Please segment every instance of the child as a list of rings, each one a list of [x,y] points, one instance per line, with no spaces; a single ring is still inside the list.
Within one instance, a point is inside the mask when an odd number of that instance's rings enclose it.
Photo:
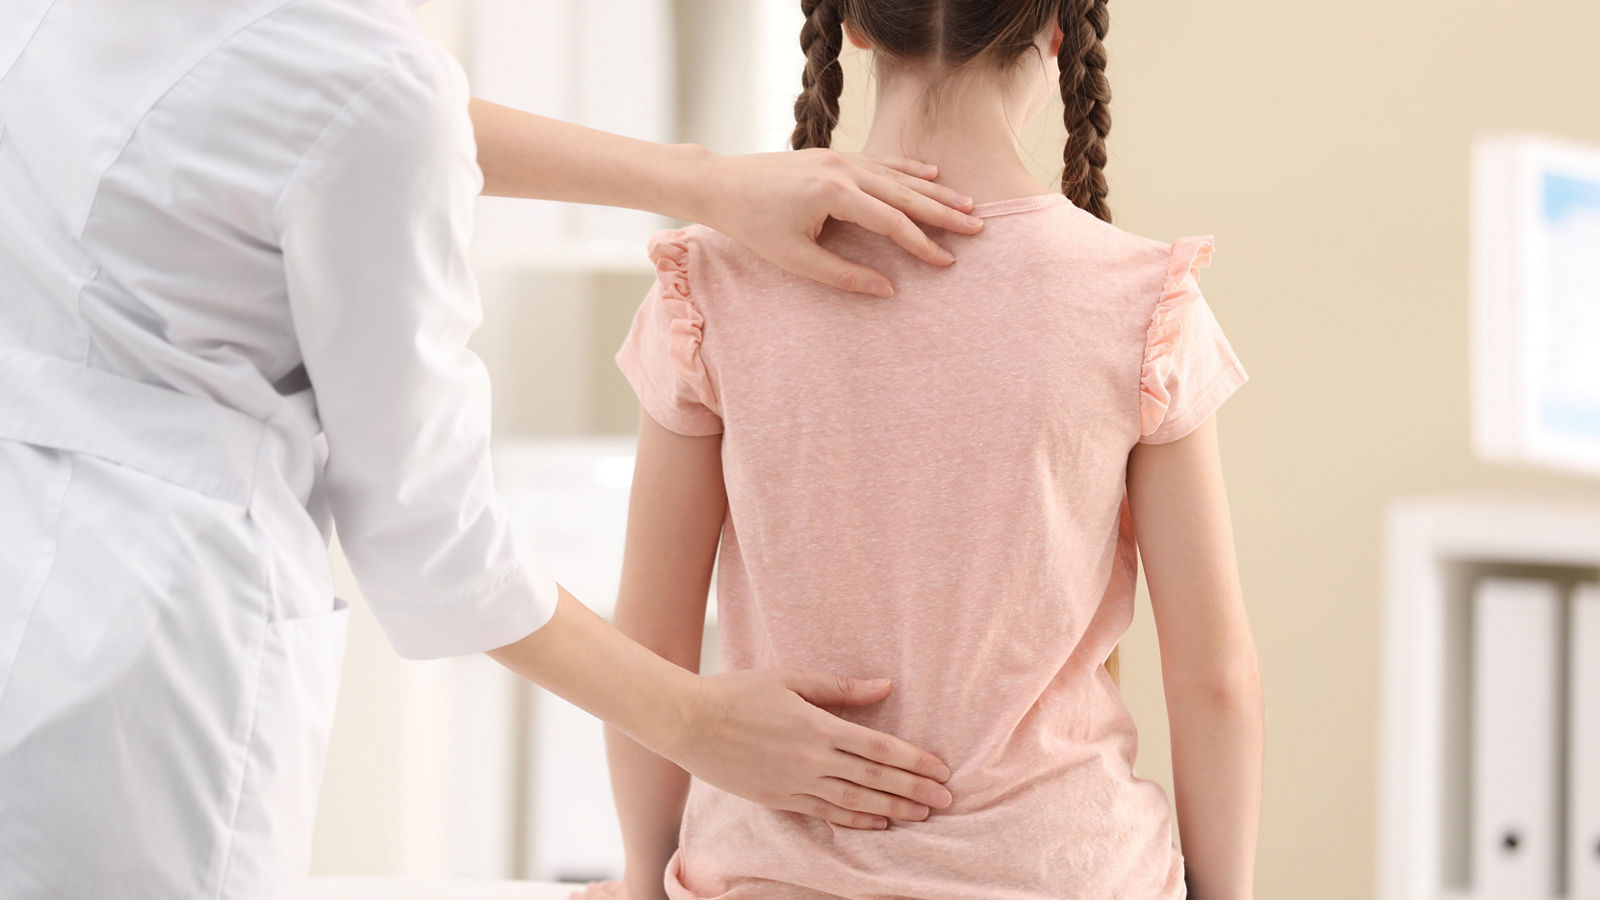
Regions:
[[[945,271],[912,265],[888,241],[851,224],[829,223],[821,243],[847,258],[883,268],[899,290],[890,300],[863,300],[788,275],[700,226],[658,235],[649,249],[659,274],[617,359],[644,407],[616,625],[665,657],[690,669],[698,665],[707,589],[717,558],[722,660],[733,671],[775,665],[883,674],[896,685],[886,702],[843,715],[925,747],[951,766],[946,788],[925,787],[917,802],[875,794],[876,821],[842,811],[861,789],[840,779],[792,802],[815,817],[767,809],[698,782],[614,732],[611,765],[627,850],[626,895],[634,900],[909,897],[930,900],[1185,897],[1234,900],[1250,897],[1259,801],[1263,713],[1258,664],[1239,589],[1212,414],[1247,378],[1197,287],[1213,245],[1204,237],[1160,245],[1113,228],[1106,204],[1105,0],[807,0],[805,91],[797,103],[796,149],[828,145],[842,85],[837,56],[846,37],[877,56],[877,104],[866,152],[919,157],[939,165],[943,182],[977,199],[981,234],[949,237],[959,262]],[[1133,615],[1138,545],[1145,555],[1168,698],[1182,855],[1173,847],[1168,799],[1158,784],[1135,776],[1136,731],[1107,662]],[[1041,194],[1016,153],[1015,127],[1040,112],[1058,81],[1067,109],[1064,193]],[[831,763],[856,782],[897,787],[842,739]],[[863,832],[823,822],[877,825]]]

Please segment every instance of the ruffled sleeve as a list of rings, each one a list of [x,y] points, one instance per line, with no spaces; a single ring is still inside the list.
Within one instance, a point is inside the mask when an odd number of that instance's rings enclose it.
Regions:
[[[690,286],[690,260],[692,240],[684,229],[661,232],[651,238],[648,251],[658,277],[637,312],[631,330],[616,357],[617,364],[630,383],[645,411],[665,428],[683,435],[700,436],[722,433],[720,408],[711,375],[701,355],[706,320]]]
[[[1162,293],[1150,319],[1140,379],[1141,443],[1156,444],[1179,440],[1206,421],[1248,377],[1198,288],[1197,271],[1209,265],[1214,244],[1210,237],[1183,238],[1172,245]]]

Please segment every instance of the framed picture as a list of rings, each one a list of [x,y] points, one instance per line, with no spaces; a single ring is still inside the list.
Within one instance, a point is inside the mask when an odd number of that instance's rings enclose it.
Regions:
[[[1482,137],[1475,145],[1473,164],[1473,436],[1476,453],[1488,461],[1529,465],[1600,476],[1600,149],[1532,135]]]

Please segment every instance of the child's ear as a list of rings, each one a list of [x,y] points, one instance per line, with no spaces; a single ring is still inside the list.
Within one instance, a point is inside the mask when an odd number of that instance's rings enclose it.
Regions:
[[[1054,57],[1059,55],[1061,47],[1064,41],[1064,32],[1059,24],[1053,25],[1050,41],[1050,55]]]
[[[871,50],[871,43],[848,20],[844,22],[845,34],[852,45],[859,49],[866,50]]]

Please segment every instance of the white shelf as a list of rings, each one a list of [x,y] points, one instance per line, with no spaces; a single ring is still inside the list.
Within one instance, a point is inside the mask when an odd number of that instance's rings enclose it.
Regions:
[[[1600,507],[1553,498],[1547,500],[1478,495],[1404,500],[1392,506],[1387,517],[1385,607],[1383,626],[1382,729],[1377,897],[1381,900],[1491,900],[1470,889],[1469,826],[1471,588],[1484,575],[1507,573],[1548,575],[1558,581],[1592,578],[1600,568]]]
[[[1420,498],[1402,501],[1391,507],[1391,529],[1400,525],[1406,534],[1426,533],[1428,544],[1437,556],[1476,559],[1501,559],[1508,562],[1584,567],[1600,565],[1600,507],[1557,497],[1541,499],[1490,494]]]

